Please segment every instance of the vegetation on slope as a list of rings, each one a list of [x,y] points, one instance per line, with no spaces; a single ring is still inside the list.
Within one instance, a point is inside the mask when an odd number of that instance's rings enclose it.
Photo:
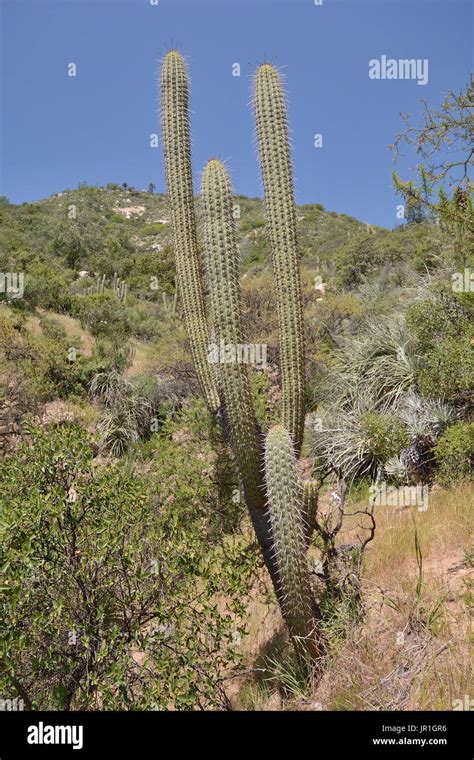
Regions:
[[[255,554],[236,474],[221,433],[202,404],[182,323],[182,306],[176,293],[172,241],[164,196],[112,185],[103,188],[81,187],[33,204],[0,204],[0,269],[5,273],[24,273],[24,297],[0,292],[0,433],[5,445],[0,484],[1,550],[2,692],[19,694],[28,706],[46,709],[180,708],[297,706],[304,709],[445,708],[469,691],[466,620],[473,593],[466,576],[473,561],[468,532],[472,519],[469,480],[472,471],[473,273],[472,206],[460,190],[445,191],[439,202],[398,181],[410,209],[410,221],[389,232],[313,205],[298,208],[307,363],[308,405],[301,469],[317,483],[319,494],[315,536],[309,551],[311,580],[318,593],[320,578],[329,573],[335,595],[317,598],[327,615],[323,677],[314,683],[297,670]],[[236,196],[242,263],[243,328],[246,340],[267,346],[267,366],[249,373],[252,398],[260,428],[266,433],[280,417],[278,324],[262,201]],[[370,489],[381,484],[398,495],[413,486],[426,489],[428,509],[409,503],[372,506]],[[372,531],[377,527],[362,567],[352,544]],[[117,296],[116,278],[128,283],[126,298]],[[254,675],[234,677],[250,668]]]

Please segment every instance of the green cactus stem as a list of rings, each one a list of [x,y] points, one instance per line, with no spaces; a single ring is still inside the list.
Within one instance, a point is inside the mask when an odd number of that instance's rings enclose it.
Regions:
[[[188,106],[188,79],[184,60],[179,52],[172,50],[165,55],[162,63],[160,80],[161,92],[161,120],[167,190],[173,229],[178,288],[183,305],[184,320],[194,364],[202,392],[209,408],[214,412],[219,408],[219,398],[211,366],[208,361],[209,334],[201,278],[201,273],[193,194]]]
[[[300,452],[304,430],[305,402],[305,378],[302,304],[297,242],[297,222],[284,94],[278,72],[271,64],[262,64],[255,74],[253,100],[261,170],[264,189],[267,224],[269,230],[272,264],[276,282],[282,386],[282,424],[290,432],[296,451]]]
[[[239,363],[237,347],[244,343],[241,320],[241,301],[239,279],[239,256],[234,219],[232,214],[233,202],[231,186],[226,169],[220,161],[213,159],[208,162],[202,174],[201,193],[204,221],[205,265],[212,323],[214,330],[214,342],[209,354],[210,360],[215,362],[218,387],[224,402],[233,451],[241,479],[246,501],[254,507],[264,508],[263,482],[262,484],[259,437],[256,418],[252,404],[247,365]]]
[[[317,651],[315,636],[315,611],[306,556],[306,536],[300,485],[298,481],[294,447],[290,435],[280,424],[271,428],[266,437],[265,452],[265,478],[269,515],[279,578],[282,610],[291,635],[313,658]]]

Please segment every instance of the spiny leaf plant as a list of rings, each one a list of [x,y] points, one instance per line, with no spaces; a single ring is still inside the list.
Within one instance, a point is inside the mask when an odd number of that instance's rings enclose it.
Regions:
[[[304,489],[297,477],[296,463],[302,446],[305,410],[304,359],[302,303],[298,257],[296,212],[284,96],[279,74],[273,66],[265,63],[258,68],[254,81],[253,100],[278,309],[282,388],[281,424],[271,428],[265,439],[258,426],[251,398],[247,365],[235,361],[210,361],[210,336],[219,345],[239,346],[243,343],[239,273],[239,254],[233,212],[232,188],[225,166],[215,158],[208,162],[202,175],[201,198],[204,227],[204,261],[200,262],[192,183],[188,107],[188,80],[184,60],[179,52],[172,50],[164,57],[161,72],[161,111],[166,180],[174,238],[178,287],[183,304],[186,330],[202,391],[210,410],[219,420],[229,440],[239,474],[246,504],[284,617],[298,653],[313,660],[322,652],[317,623],[320,613],[312,591],[306,553],[309,534],[308,519],[313,520],[316,501],[313,487]],[[204,292],[207,296],[211,330],[208,324]]]

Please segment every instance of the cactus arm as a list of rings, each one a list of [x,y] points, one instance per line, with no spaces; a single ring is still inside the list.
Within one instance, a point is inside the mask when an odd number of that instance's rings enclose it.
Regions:
[[[295,451],[290,435],[280,424],[270,429],[266,437],[265,452],[265,477],[268,505],[268,512],[271,528],[278,571],[283,614],[292,637],[297,640],[314,656],[317,650],[315,638],[315,604],[312,593],[306,555],[306,542],[305,525],[301,500],[301,491],[297,476]]]
[[[257,70],[254,81],[253,99],[260,163],[264,189],[267,221],[269,232],[273,271],[276,278],[282,387],[282,424],[290,432],[296,451],[300,451],[304,432],[305,396],[304,343],[301,290],[297,243],[297,222],[284,94],[278,73],[274,67],[264,63]]]
[[[259,436],[255,414],[252,404],[247,365],[239,363],[236,349],[244,343],[241,321],[241,301],[239,279],[239,252],[232,210],[233,203],[231,186],[226,169],[220,161],[213,159],[204,168],[201,184],[201,197],[204,220],[204,251],[210,307],[217,353],[215,365],[218,387],[224,402],[233,452],[241,479],[246,501],[250,508],[258,507],[264,510],[264,503]],[[222,347],[227,347],[223,354]]]
[[[171,50],[163,59],[160,78],[161,94],[161,119],[166,181],[173,230],[178,289],[182,300],[185,325],[194,364],[202,392],[211,411],[216,411],[219,406],[219,398],[211,366],[207,360],[209,340],[204,298],[201,282],[201,274],[193,194],[189,121],[188,112],[188,79],[183,57],[177,51]]]

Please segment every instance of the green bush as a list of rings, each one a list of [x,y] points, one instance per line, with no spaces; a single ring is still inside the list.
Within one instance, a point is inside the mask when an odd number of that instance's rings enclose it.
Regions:
[[[53,233],[52,250],[54,254],[63,257],[67,266],[72,269],[80,268],[87,265],[88,257],[96,251],[101,249],[103,242],[102,229],[100,225],[100,218],[87,207],[79,205],[77,219],[70,219],[59,223]]]
[[[379,242],[377,237],[373,235],[361,232],[357,234],[344,246],[339,251],[335,262],[336,270],[336,284],[345,287],[354,287],[361,284],[365,277],[373,273],[384,262],[385,257],[380,250]]]
[[[411,305],[406,311],[406,322],[409,333],[416,342],[417,350],[421,353],[427,353],[441,340],[450,337],[460,336],[469,332],[469,320],[457,298],[451,298],[427,299]]]
[[[147,462],[146,467],[151,479],[151,486],[160,509],[167,509],[168,502],[172,502],[184,525],[193,521],[200,524],[200,530],[209,537],[216,536],[222,529],[237,526],[245,511],[243,499],[239,498],[239,483],[235,468],[230,459],[228,448],[223,438],[219,427],[212,423],[203,401],[195,401],[184,406],[176,418],[164,420],[162,429],[141,447]],[[222,476],[217,478],[217,471]]]
[[[228,706],[219,678],[238,663],[234,640],[243,630],[240,622],[249,579],[254,571],[254,553],[237,538],[224,544],[202,530],[202,518],[187,510],[184,517],[181,510],[192,494],[202,498],[200,482],[205,478],[208,491],[213,489],[211,477],[203,475],[204,463],[196,475],[196,456],[178,471],[165,446],[161,452],[159,474],[154,489],[140,476],[123,467],[94,465],[91,437],[74,424],[42,430],[31,428],[29,440],[21,444],[15,456],[4,459],[0,474],[1,545],[0,618],[2,622],[0,669],[0,693],[22,696],[28,709],[46,710],[133,709],[201,709]]]
[[[141,234],[147,236],[153,236],[161,232],[166,226],[162,223],[153,223],[151,224],[145,224],[141,231]]]
[[[407,446],[409,442],[409,437],[405,427],[401,422],[391,415],[378,413],[366,413],[360,417],[360,433],[364,443],[364,449],[368,451],[375,459],[382,462],[393,456],[398,455],[403,447]]]
[[[94,374],[106,370],[110,364],[110,359],[95,352],[90,358],[81,355],[79,341],[67,339],[60,325],[46,318],[41,318],[42,333],[32,334],[26,329],[25,321],[7,313],[0,313],[0,356],[2,367],[0,389],[8,389],[8,395],[16,400],[19,415],[36,410],[38,404],[47,402],[58,398],[83,397],[87,396],[89,384]]]
[[[245,219],[240,222],[239,228],[241,233],[246,232],[261,228],[265,226],[265,223],[263,219]]]
[[[435,244],[428,224],[404,226],[392,232],[378,229],[374,232],[358,231],[332,255],[332,259],[335,270],[335,280],[337,285],[352,288],[361,284],[367,279],[372,279],[382,267],[399,267],[401,263],[409,261],[417,271],[425,272],[427,267],[431,269],[436,262],[436,258],[440,253],[439,247]]]
[[[268,260],[269,252],[269,246],[266,238],[256,238],[249,238],[247,250],[244,250],[243,255],[243,264],[245,268],[251,265],[262,264]]]
[[[32,265],[28,265],[25,272],[25,286],[24,295],[22,300],[26,306],[32,309],[39,307],[48,310],[52,310],[61,313],[67,312],[70,308],[71,304],[71,297],[69,289],[71,278],[67,277],[64,272],[57,269],[49,263],[37,263]]]
[[[417,377],[417,382],[422,395],[428,397],[438,397],[446,399],[454,399],[471,388],[474,371],[474,359],[472,339],[468,337],[456,337],[447,337],[435,345],[433,349],[424,357],[424,361]]]
[[[73,315],[79,318],[83,327],[91,332],[95,337],[104,338],[115,336],[124,338],[130,335],[131,330],[126,311],[126,306],[113,294],[107,293],[82,296],[74,296],[72,306]]]
[[[472,471],[472,467],[474,455],[474,423],[458,422],[446,430],[438,439],[435,448],[436,476],[438,481],[445,486],[449,486],[469,476]]]
[[[57,341],[63,341],[67,338],[67,334],[65,329],[61,323],[44,315],[40,318],[39,322],[43,335],[47,337],[53,339]]]
[[[140,295],[150,300],[157,298],[161,299],[163,290],[170,295],[174,293],[175,287],[175,272],[173,252],[171,246],[165,246],[163,250],[159,251],[149,251],[140,254],[135,257],[132,270],[129,279],[130,289],[134,291],[141,291]]]

